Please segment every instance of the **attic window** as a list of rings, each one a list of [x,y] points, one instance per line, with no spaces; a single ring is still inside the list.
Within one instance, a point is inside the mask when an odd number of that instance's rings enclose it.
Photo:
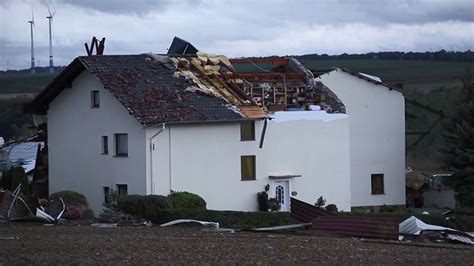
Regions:
[[[245,121],[240,123],[240,129],[241,141],[250,141],[255,140],[255,122],[253,121]]]
[[[99,108],[100,106],[100,102],[99,91],[97,90],[93,90],[95,91],[91,91],[91,108]]]
[[[371,177],[371,181],[372,195],[383,194],[384,194],[384,174],[372,174]]]

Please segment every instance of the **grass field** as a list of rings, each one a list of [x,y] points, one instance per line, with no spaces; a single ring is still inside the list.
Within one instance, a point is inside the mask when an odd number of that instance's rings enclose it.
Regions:
[[[378,76],[382,78],[382,80],[389,82],[413,80],[430,80],[451,79],[455,77],[460,77],[464,73],[467,66],[470,65],[472,70],[473,63],[468,64],[463,62],[420,61],[367,59],[341,60],[321,60],[317,61],[311,60],[306,60],[302,59],[301,61],[308,69],[329,69],[337,67],[345,68]]]
[[[23,73],[0,73],[0,94],[11,93],[33,93],[38,92],[45,88],[50,81],[58,74],[56,73],[52,74],[48,73],[27,74]]]

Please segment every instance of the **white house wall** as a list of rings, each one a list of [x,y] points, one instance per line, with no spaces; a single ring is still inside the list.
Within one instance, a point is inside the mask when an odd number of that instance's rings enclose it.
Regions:
[[[140,124],[135,120],[109,91],[104,88],[96,77],[84,71],[72,84],[72,88],[66,88],[51,103],[48,112],[49,175],[49,185],[50,193],[63,190],[72,190],[85,194],[96,214],[101,210],[104,199],[103,186],[114,188],[116,184],[127,184],[129,194],[144,194],[146,183],[145,173],[146,161],[145,132]],[[128,157],[114,157],[114,133],[128,133]],[[99,90],[100,96],[100,108],[91,108],[91,90]],[[101,155],[101,136],[108,136],[109,155]]]
[[[240,141],[240,123],[191,124],[185,125],[166,125],[164,130],[153,138],[154,149],[152,157],[153,177],[147,184],[152,184],[151,193],[167,195],[171,190],[194,192],[206,200],[209,209],[257,211],[256,194],[264,189],[267,184],[273,185],[273,181],[269,179],[269,175],[302,175],[290,179],[290,190],[297,193],[296,198],[312,203],[321,195],[341,209],[350,210],[349,149],[349,123],[347,117],[334,121],[309,121],[303,120],[279,122],[269,121],[262,150],[258,148],[263,125],[263,121],[256,121],[256,141]],[[256,181],[241,181],[240,155],[256,155]],[[163,128],[147,129],[147,141]]]
[[[352,206],[399,205],[405,204],[405,134],[404,97],[399,91],[391,90],[384,86],[374,84],[338,69],[323,75],[318,79],[338,96],[345,105],[347,113],[350,117],[351,184]],[[384,185],[385,195],[371,195],[371,174],[377,174],[384,173]]]

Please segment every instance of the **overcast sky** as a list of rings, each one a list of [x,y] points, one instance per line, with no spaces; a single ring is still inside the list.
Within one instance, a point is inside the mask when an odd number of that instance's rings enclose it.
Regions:
[[[34,12],[35,26],[35,46],[36,58],[40,65],[48,65],[48,36],[47,3],[56,13],[54,17],[53,38],[55,65],[67,65],[74,57],[85,54],[84,42],[90,42],[91,36],[106,37],[105,54],[130,54],[148,52],[165,53],[173,37],[178,36],[190,42],[200,50],[234,57],[317,53],[322,54],[360,53],[382,51],[399,51],[474,50],[474,5],[472,0],[294,0],[154,0],[0,0],[0,70],[6,69],[8,60],[10,69],[28,68],[30,64],[30,31],[28,21]]]

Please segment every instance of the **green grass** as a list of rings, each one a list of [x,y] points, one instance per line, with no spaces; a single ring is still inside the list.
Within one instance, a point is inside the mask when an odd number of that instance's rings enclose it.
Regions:
[[[461,76],[469,64],[462,62],[421,61],[395,60],[365,59],[355,59],[351,60],[321,60],[317,61],[311,60],[300,60],[308,69],[329,69],[337,67],[348,68],[352,70],[374,75],[381,77],[385,81],[401,81],[427,79],[448,79]],[[471,69],[474,63],[470,63]]]
[[[26,73],[2,73],[0,76],[0,94],[11,93],[31,93],[38,92],[45,88],[53,79],[57,74],[57,73],[52,74],[48,73],[40,73],[34,74]]]

